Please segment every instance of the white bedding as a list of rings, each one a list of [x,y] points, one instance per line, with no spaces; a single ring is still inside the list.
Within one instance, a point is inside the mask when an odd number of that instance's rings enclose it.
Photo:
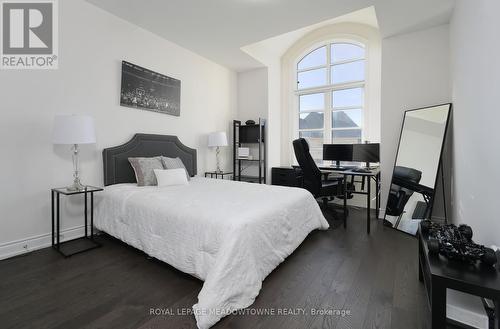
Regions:
[[[232,311],[250,306],[260,291],[263,279],[295,250],[313,229],[327,229],[328,225],[312,195],[304,189],[282,187],[194,177],[188,185],[161,187],[138,187],[134,184],[119,184],[106,187],[97,207],[95,224],[97,228],[114,236],[146,253],[204,281],[204,285],[198,296],[198,303],[192,306],[199,329],[209,328]]]

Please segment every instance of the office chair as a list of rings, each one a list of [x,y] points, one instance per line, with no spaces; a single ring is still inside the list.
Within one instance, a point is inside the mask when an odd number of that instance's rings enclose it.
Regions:
[[[386,210],[386,214],[393,216],[397,216],[398,218],[395,224],[396,229],[399,225],[402,217],[405,212],[404,210],[407,203],[411,196],[413,195],[414,191],[407,189],[395,184],[391,184]],[[394,169],[393,177],[396,177],[402,180],[408,181],[417,184],[421,181],[422,172],[418,170],[401,166],[396,166]]]
[[[309,191],[317,199],[321,199],[324,211],[328,209],[328,202],[334,199],[334,197],[340,195],[342,191],[342,178],[338,178],[333,180],[323,180],[321,172],[314,161],[309,151],[309,146],[306,140],[302,138],[293,141],[294,152],[297,160],[302,171],[303,179],[303,187]],[[334,218],[338,219],[337,213],[332,208]]]

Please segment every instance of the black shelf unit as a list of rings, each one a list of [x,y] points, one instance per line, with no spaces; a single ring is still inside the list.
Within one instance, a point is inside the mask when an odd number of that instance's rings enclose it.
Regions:
[[[237,120],[233,120],[233,180],[260,183],[266,183],[266,140],[265,133],[266,119],[259,118],[258,124],[246,125]],[[251,147],[256,145],[258,146],[258,157],[253,159],[242,159],[238,158],[238,147]],[[258,176],[250,175],[243,173],[244,169],[241,165],[246,163],[252,166],[258,165]]]

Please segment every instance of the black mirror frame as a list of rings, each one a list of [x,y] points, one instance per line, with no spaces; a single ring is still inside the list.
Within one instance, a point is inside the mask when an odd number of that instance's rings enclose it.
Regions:
[[[399,153],[400,144],[407,113],[419,110],[427,109],[441,106],[448,105],[448,112],[445,127],[443,138],[440,151],[439,162],[436,172],[434,186],[434,191],[436,191],[439,176],[439,172],[442,167],[442,162],[443,152],[446,142],[451,117],[452,117],[453,104],[451,102],[447,103],[443,103],[404,111],[403,115],[403,119],[401,127],[397,149],[393,164],[393,170],[391,176],[389,188],[387,194],[386,203],[384,213],[384,221],[386,221],[387,203],[389,198],[390,188],[392,184],[395,169]],[[431,203],[430,207],[429,218],[432,218],[433,209],[434,207],[435,193],[433,194]],[[391,226],[390,228],[402,233],[415,237],[416,235],[403,231]],[[445,220],[449,220],[446,217]],[[446,200],[446,197],[443,198]],[[446,210],[446,204],[445,207]]]

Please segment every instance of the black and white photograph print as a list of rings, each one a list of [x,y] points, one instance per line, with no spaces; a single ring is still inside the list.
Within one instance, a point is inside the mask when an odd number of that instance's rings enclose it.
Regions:
[[[123,106],[147,110],[176,116],[180,116],[180,95],[181,81],[177,79],[163,75],[122,60],[122,71],[121,90],[120,105]]]

